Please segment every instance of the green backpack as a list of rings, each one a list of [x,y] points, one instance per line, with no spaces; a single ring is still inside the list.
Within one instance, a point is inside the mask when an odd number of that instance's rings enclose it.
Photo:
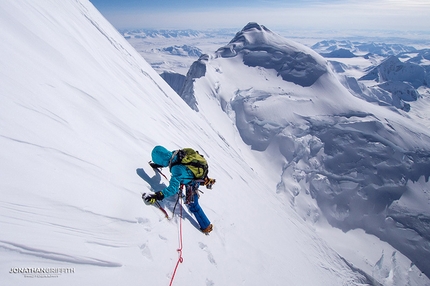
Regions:
[[[183,149],[175,151],[173,157],[177,154],[179,160],[171,165],[170,163],[170,168],[175,165],[182,164],[190,169],[194,175],[194,179],[203,179],[207,177],[208,171],[208,165],[206,159],[196,151],[190,148],[183,148]]]

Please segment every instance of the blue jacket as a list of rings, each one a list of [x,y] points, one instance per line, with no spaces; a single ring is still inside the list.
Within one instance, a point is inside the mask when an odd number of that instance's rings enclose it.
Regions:
[[[170,168],[171,176],[169,186],[165,188],[161,191],[165,198],[177,194],[181,183],[185,185],[189,183],[194,179],[194,175],[190,169],[183,165],[175,165]],[[155,146],[151,154],[152,160],[154,163],[164,167],[169,167],[178,160],[177,155],[174,155],[174,152],[168,150],[162,146]]]

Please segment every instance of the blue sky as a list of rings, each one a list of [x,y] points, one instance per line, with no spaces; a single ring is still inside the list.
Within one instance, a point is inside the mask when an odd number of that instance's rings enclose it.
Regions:
[[[249,22],[257,22],[271,28],[296,29],[319,29],[342,30],[352,29],[387,30],[405,30],[430,31],[430,0],[291,0],[153,0],[89,0],[117,29],[129,28],[182,29],[189,28],[193,29],[220,28],[241,28]]]

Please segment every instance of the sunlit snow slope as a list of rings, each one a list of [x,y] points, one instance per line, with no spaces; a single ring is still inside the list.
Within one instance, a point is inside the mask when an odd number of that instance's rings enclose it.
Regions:
[[[279,176],[265,158],[245,145],[229,118],[215,105],[197,114],[187,106],[88,1],[72,0],[20,1],[6,0],[0,2],[0,145],[0,280],[2,285],[168,285],[177,259],[179,217],[168,222],[157,208],[142,204],[141,193],[160,189],[165,181],[148,168],[149,154],[154,145],[161,144],[168,148],[193,147],[201,151],[210,162],[210,175],[218,180],[213,190],[204,190],[200,203],[214,225],[214,232],[207,237],[197,229],[195,219],[184,209],[183,230],[183,259],[174,278],[174,285],[358,285],[371,283],[373,279],[333,251],[324,240],[281,200],[275,191]],[[72,273],[41,275],[29,274],[27,269],[73,269]],[[402,269],[406,263],[387,266],[380,262],[380,272]],[[172,198],[161,202],[170,212],[176,200]],[[416,268],[412,267],[409,273],[416,273]]]

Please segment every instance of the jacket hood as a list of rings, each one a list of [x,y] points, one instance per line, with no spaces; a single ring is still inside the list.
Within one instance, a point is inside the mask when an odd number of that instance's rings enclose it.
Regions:
[[[170,151],[165,148],[166,147],[160,146],[155,146],[151,154],[152,160],[154,163],[164,167],[168,167],[173,154],[174,153]]]

